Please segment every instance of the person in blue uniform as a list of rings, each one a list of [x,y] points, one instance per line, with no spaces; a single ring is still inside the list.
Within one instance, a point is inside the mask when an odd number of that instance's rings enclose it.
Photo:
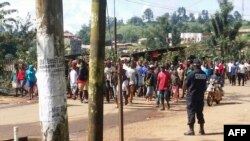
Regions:
[[[204,100],[204,94],[207,86],[206,85],[206,75],[201,69],[201,63],[198,59],[194,59],[193,64],[194,70],[187,76],[186,85],[185,83],[187,90],[187,110],[188,120],[189,130],[183,134],[186,135],[195,135],[194,128],[195,119],[195,115],[197,116],[198,122],[200,125],[200,129],[199,133],[202,135],[206,134],[205,133],[204,128],[204,124],[205,122],[203,114]]]

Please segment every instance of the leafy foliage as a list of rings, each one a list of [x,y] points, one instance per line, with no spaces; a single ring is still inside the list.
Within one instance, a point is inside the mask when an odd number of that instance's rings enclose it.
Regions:
[[[142,18],[136,16],[132,17],[131,19],[129,19],[127,23],[130,24],[138,26],[140,26],[144,25],[143,20]]]
[[[144,12],[143,19],[147,22],[152,22],[154,18],[153,11],[149,8],[147,8]]]
[[[29,13],[25,19],[17,18],[13,24],[12,23],[12,28],[9,29],[9,31],[0,33],[0,58],[3,59],[7,59],[11,57],[20,59],[26,62],[31,63],[35,63],[36,61],[36,50],[35,35],[35,31],[32,27],[31,15],[30,17]]]
[[[77,34],[78,37],[82,40],[83,44],[87,45],[90,44],[90,27],[86,25],[83,25],[80,30]]]
[[[220,56],[225,57],[228,55],[238,55],[239,51],[249,44],[250,37],[239,38],[238,35],[239,30],[242,26],[246,28],[250,28],[250,22],[242,20],[242,17],[238,11],[233,11],[233,4],[228,0],[217,0],[221,9],[210,18],[209,14],[207,10],[202,10],[199,14],[198,18],[195,17],[193,13],[188,12],[184,7],[180,7],[172,14],[166,13],[159,17],[155,17],[153,12],[149,7],[142,13],[142,17],[135,16],[128,19],[126,24],[124,24],[122,19],[117,20],[117,42],[124,42],[137,43],[139,39],[144,38],[144,42],[140,45],[140,48],[154,49],[159,48],[166,48],[169,46],[166,40],[168,33],[172,33],[172,42],[174,46],[180,44],[180,33],[214,33],[200,44],[192,44],[190,49],[186,50],[186,55],[195,54],[202,56],[208,54],[216,56],[218,51],[221,52]],[[13,9],[7,10],[1,10],[1,8],[10,5],[7,1],[0,3],[0,59],[11,58],[17,58],[29,62],[34,62],[36,59],[35,31],[32,27],[33,22],[29,14],[25,19],[17,18],[16,19],[8,18],[5,16],[17,11]],[[114,17],[107,17],[106,24],[106,45],[110,45],[114,39]],[[91,25],[83,25],[77,34],[77,35],[83,42],[83,44],[90,44],[90,29]],[[110,51],[107,56],[112,56],[113,51]]]
[[[210,18],[209,20],[209,14],[207,10],[202,10],[202,11],[198,18],[198,22],[202,24],[209,22]]]
[[[130,24],[126,25],[125,25],[118,28],[117,31],[118,34],[122,35],[122,42],[128,42],[133,43],[137,42],[137,41],[140,37],[141,33],[142,35],[143,29],[141,26],[129,25]]]
[[[172,31],[172,45],[175,46],[179,44],[180,44],[181,40],[180,35],[181,34],[177,27],[174,27]]]
[[[241,21],[241,17],[239,13],[236,10],[234,16],[230,14],[232,12],[233,8],[233,7],[232,3],[227,0],[218,0],[220,8],[220,11],[217,12],[212,19],[211,22],[213,28],[214,34],[212,39],[213,39],[214,44],[219,45],[221,54],[219,55],[223,58],[224,58],[226,54],[231,54],[229,53],[236,50],[234,48],[237,46],[239,50],[242,43],[241,43],[237,41],[236,40],[237,35],[240,28],[242,26]],[[216,37],[216,41],[215,39],[214,37]]]
[[[11,4],[8,2],[2,2],[1,4],[0,2],[0,28],[4,31],[10,28],[12,28],[12,25],[9,23],[14,22],[15,22],[15,19],[11,18],[6,18],[6,16],[11,14],[15,12],[17,12],[17,10],[15,9],[10,9],[4,10],[2,9],[1,11],[1,7],[2,8],[6,6],[8,6]]]

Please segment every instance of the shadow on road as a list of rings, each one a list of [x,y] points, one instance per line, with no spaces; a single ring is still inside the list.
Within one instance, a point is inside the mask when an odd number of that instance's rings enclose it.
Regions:
[[[158,138],[153,138],[145,139],[141,139],[135,138],[137,139],[133,139],[130,141],[179,141],[177,140],[165,140]]]
[[[142,103],[144,104],[140,103],[133,103],[132,105],[128,105],[128,106],[139,107],[152,107],[150,108],[154,107],[154,104],[153,103],[149,104],[146,104]]]
[[[240,102],[250,102],[250,99],[249,101],[250,97],[250,94],[245,95],[247,94],[241,94],[231,93],[226,93],[224,98],[223,96],[223,100],[232,100]]]
[[[186,111],[186,109],[170,109],[170,111]]]
[[[237,102],[223,102],[218,104],[214,105],[216,106],[219,106],[228,105],[241,104],[243,103]]]
[[[79,106],[83,106],[81,105],[71,104],[67,104],[67,107],[72,107]]]
[[[125,109],[132,109],[137,110],[141,109],[146,110],[152,110],[152,107],[145,107],[141,108],[135,107],[129,107]]]
[[[208,133],[204,134],[207,136],[214,135],[223,135],[225,133],[223,132],[210,132],[212,133]]]

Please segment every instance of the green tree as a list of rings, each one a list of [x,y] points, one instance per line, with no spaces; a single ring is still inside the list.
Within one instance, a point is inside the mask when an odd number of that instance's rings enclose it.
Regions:
[[[182,20],[183,22],[188,20],[188,16],[186,14],[186,9],[183,7],[179,7],[177,11],[178,15],[177,15],[181,22]]]
[[[117,34],[117,40],[118,42],[122,42],[123,38],[123,35],[121,34]]]
[[[13,34],[9,32],[0,32],[0,60],[6,59],[4,58],[7,56],[16,56],[17,46],[17,42],[16,38],[13,38]]]
[[[90,27],[84,24],[84,26],[83,24],[80,30],[77,34],[78,37],[82,40],[83,44],[88,45],[90,44]]]
[[[12,38],[16,38],[17,47],[17,51],[16,54],[18,58],[23,60],[27,62],[32,62],[32,63],[36,62],[36,55],[30,54],[33,53],[37,54],[35,53],[37,52],[32,52],[31,48],[36,48],[35,35],[36,33],[34,28],[33,27],[31,16],[30,14],[27,14],[26,18],[22,19],[23,18],[18,18],[15,23],[14,27],[16,27],[11,30],[14,37]],[[31,52],[30,51],[31,49]]]
[[[152,22],[154,18],[154,16],[153,11],[149,8],[148,8],[144,11],[143,20],[145,20],[147,22]]]
[[[166,37],[167,39],[168,34],[171,30],[170,29],[170,24],[166,16],[163,15],[163,16],[157,18],[156,21],[156,22],[146,25],[145,28],[143,35],[143,37],[147,39],[146,42],[146,47],[151,48],[166,48],[167,46]]]
[[[138,26],[142,26],[144,24],[142,19],[139,17],[135,16],[133,17],[130,19],[129,19],[127,23],[130,24]]]
[[[232,12],[233,8],[233,4],[227,0],[218,0],[220,8],[220,11],[215,14],[211,20],[214,34],[213,36],[215,37],[212,37],[217,39],[215,40],[220,48],[221,56],[223,59],[225,56],[226,55],[230,55],[230,54],[232,51],[232,42],[236,41],[235,40],[240,27],[242,26],[241,21],[232,21],[230,17],[231,17],[230,14]]]
[[[143,30],[142,26],[128,25],[130,24],[122,26],[117,29],[117,34],[121,34],[119,35],[122,36],[122,42],[129,42],[133,43],[137,42],[140,37],[141,37]]]
[[[181,40],[180,35],[181,34],[179,30],[178,31],[178,27],[174,26],[172,30],[172,46],[176,46],[176,45],[180,44]]]
[[[168,12],[164,14],[160,17],[164,17],[168,20],[170,20],[170,16],[171,17],[169,13]]]
[[[5,10],[7,9],[2,9],[6,6],[8,6],[11,4],[8,2],[4,2],[0,3],[0,59],[4,59],[6,55],[7,57],[11,56],[15,56],[16,48],[15,38],[14,40],[12,34],[8,32],[8,29],[12,28],[12,26],[13,25],[9,24],[16,21],[12,18],[6,18],[6,16],[11,14],[17,11],[13,9]]]
[[[210,18],[209,20],[209,14],[207,10],[202,10],[202,11],[198,18],[198,22],[202,24],[207,23],[205,22],[209,22]]]
[[[9,10],[3,9],[5,6],[9,6],[11,4],[8,2],[3,2],[1,3],[0,4],[0,28],[3,30],[5,30],[12,27],[10,23],[8,22],[14,22],[16,21],[12,18],[6,18],[6,16],[11,14],[17,11],[16,9],[7,9]]]
[[[187,26],[187,27],[181,31],[184,32],[182,31],[186,32],[201,33],[205,32],[204,31],[204,25],[201,24],[197,22],[188,22],[184,24]]]
[[[236,21],[241,21],[242,19],[242,18],[241,14],[237,11],[235,11],[234,14],[233,14]]]
[[[171,17],[171,25],[176,25],[179,21],[179,17],[178,17],[176,12],[174,12]]]
[[[29,13],[25,19],[19,18],[17,18],[13,24],[12,24],[10,29],[8,31],[0,33],[0,49],[1,55],[0,55],[3,59],[10,56],[14,56],[16,58],[24,60],[26,62],[32,63],[36,62],[36,54],[35,31],[32,24],[31,17]]]
[[[124,25],[123,19],[118,19],[117,22],[117,27]]]
[[[190,13],[189,16],[189,21],[191,22],[195,22],[195,17],[193,13]]]
[[[157,24],[152,24],[154,25],[149,25],[146,31],[145,32],[144,36],[147,40],[146,41],[146,47],[150,48],[152,49],[165,47],[166,43],[166,35],[165,37],[162,29],[161,31],[161,26]]]

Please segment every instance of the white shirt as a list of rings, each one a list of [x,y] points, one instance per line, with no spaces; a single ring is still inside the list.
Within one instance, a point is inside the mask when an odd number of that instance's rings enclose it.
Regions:
[[[203,70],[204,72],[205,68],[202,64],[201,66],[201,70]]]
[[[246,69],[245,66],[246,65],[240,64],[239,67],[239,72],[245,74]]]
[[[123,69],[127,70],[128,69],[130,68],[124,63],[123,65]]]
[[[126,72],[126,75],[129,79],[129,85],[136,84],[136,70],[132,68],[129,67]]]
[[[106,76],[106,79],[110,81],[111,81],[112,77],[112,73],[115,72],[115,68],[113,67],[105,67],[104,72]]]
[[[228,63],[228,72],[231,72],[231,68],[233,64],[231,63],[232,62]]]
[[[76,70],[72,69],[70,72],[70,84],[76,84],[77,82],[78,75]]]
[[[246,61],[245,64],[244,64],[247,69],[247,71],[250,71],[250,63],[249,65]]]

